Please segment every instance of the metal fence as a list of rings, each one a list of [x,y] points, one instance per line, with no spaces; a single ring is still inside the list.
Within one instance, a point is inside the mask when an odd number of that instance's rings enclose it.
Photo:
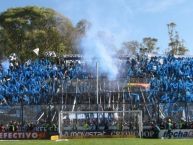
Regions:
[[[172,103],[167,103],[149,104],[139,103],[137,106],[130,103],[118,103],[114,102],[116,103],[104,104],[87,104],[89,103],[81,104],[62,104],[64,105],[59,104],[37,105],[26,105],[4,106],[0,106],[0,123],[5,124],[6,124],[11,121],[16,121],[25,124],[25,122],[43,123],[48,122],[53,123],[57,123],[58,121],[58,114],[61,110],[66,111],[121,111],[127,111],[134,110],[139,109],[137,110],[142,110],[143,114],[143,121],[146,122],[156,121],[158,122],[168,118],[170,118],[177,123],[181,121],[182,119],[188,122],[192,122],[193,120],[193,104],[191,103],[179,103],[181,102],[170,104]]]

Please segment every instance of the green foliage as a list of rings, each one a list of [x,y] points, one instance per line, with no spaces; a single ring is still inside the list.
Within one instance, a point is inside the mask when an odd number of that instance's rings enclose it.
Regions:
[[[143,40],[143,42],[140,49],[140,53],[144,54],[145,53],[151,53],[158,50],[159,48],[156,46],[158,39],[150,37],[144,37]]]
[[[151,53],[153,52],[154,54],[159,48],[156,46],[158,39],[150,37],[144,37],[142,43],[139,42],[135,40],[126,42],[123,43],[123,45],[122,49],[120,49],[118,53],[121,54],[125,54],[136,55],[138,53],[143,54],[141,55]]]
[[[14,8],[10,9],[0,14],[0,51],[5,53],[1,55],[8,55],[14,52],[23,60],[35,57],[35,56],[31,51],[36,48],[40,48],[40,57],[44,55],[45,51],[54,51],[58,54],[63,55],[61,54],[72,53],[75,51],[73,44],[75,42],[75,38],[72,37],[76,30],[73,26],[69,19],[57,13],[53,9],[43,8],[34,6],[32,7]]]
[[[7,34],[3,29],[0,29],[0,60],[4,58],[2,57],[4,57],[6,52],[6,48],[8,48],[10,43],[10,39],[8,39]]]
[[[133,41],[135,40],[131,41],[125,42],[124,41],[122,49],[119,51],[119,54],[125,54],[136,55],[138,52],[140,47],[140,43],[137,41]]]
[[[90,28],[91,24],[90,22],[84,19],[82,20],[80,20],[76,25],[76,31],[75,31],[73,36],[74,40],[76,40],[74,44],[75,49],[76,47],[77,52],[75,53],[83,53],[79,50],[82,50],[78,47],[80,46],[80,42],[82,38],[83,37],[84,37],[89,28]]]
[[[168,29],[169,41],[168,45],[170,49],[169,50],[167,53],[173,55],[184,55],[188,50],[184,45],[184,40],[180,40],[180,38],[178,32],[175,30],[176,24],[172,22],[168,24],[167,23]]]
[[[77,32],[81,35],[84,35],[89,28],[90,28],[91,24],[91,23],[84,19],[80,21],[79,21],[76,26],[76,28]]]

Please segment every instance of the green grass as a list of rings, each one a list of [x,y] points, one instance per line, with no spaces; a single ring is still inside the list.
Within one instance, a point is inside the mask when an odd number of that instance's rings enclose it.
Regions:
[[[15,141],[0,141],[0,145],[193,145],[193,139],[163,139],[165,140],[157,139],[139,139],[115,138],[101,138],[99,139],[70,139],[67,141],[62,141],[58,142],[45,140],[39,140]]]

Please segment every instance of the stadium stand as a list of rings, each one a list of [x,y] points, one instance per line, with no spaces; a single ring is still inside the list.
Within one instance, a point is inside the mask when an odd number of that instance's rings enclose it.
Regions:
[[[117,58],[119,73],[115,80],[109,80],[105,73],[99,72],[99,106],[96,105],[96,70],[94,62],[92,66],[88,65],[86,61],[82,60],[80,56],[72,57],[66,56],[57,60],[54,60],[50,58],[43,58],[35,60],[30,60],[23,64],[21,64],[15,59],[10,60],[10,66],[8,70],[4,70],[1,65],[0,70],[0,115],[10,121],[16,118],[21,121],[20,118],[20,114],[22,111],[22,120],[30,121],[30,120],[38,122],[44,117],[53,123],[56,117],[55,112],[61,110],[71,111],[75,110],[79,111],[106,110],[120,110],[124,106],[126,110],[143,110],[144,124],[151,124],[151,121],[156,121],[162,128],[168,118],[171,118],[176,126],[176,128],[181,128],[180,124],[184,124],[183,126],[192,127],[192,119],[191,117],[193,108],[190,106],[193,101],[193,58],[168,56],[155,56],[151,57],[138,55],[134,57],[123,57]],[[27,112],[31,112],[32,118],[27,118],[30,116]],[[14,109],[16,113],[11,113]],[[35,108],[30,111],[31,108]]]

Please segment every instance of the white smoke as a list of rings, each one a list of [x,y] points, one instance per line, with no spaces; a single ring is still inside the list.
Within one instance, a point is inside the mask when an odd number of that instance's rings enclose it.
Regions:
[[[86,35],[82,40],[81,43],[81,47],[83,50],[84,59],[87,60],[91,60],[95,59],[96,61],[99,65],[99,72],[107,74],[110,79],[115,79],[117,75],[118,71],[118,69],[116,63],[116,58],[113,56],[117,55],[115,54],[116,50],[116,46],[113,44],[114,40],[113,36],[109,33],[103,31],[99,31],[93,27],[90,28],[92,29],[89,29]],[[94,63],[92,60],[90,65],[95,66],[95,61]]]
[[[96,58],[99,63],[99,72],[107,74],[110,79],[115,79],[118,73],[118,69],[117,65],[118,63],[115,58],[117,51],[122,47],[122,43],[131,39],[131,32],[135,29],[130,24],[133,15],[132,10],[130,6],[130,2],[126,0],[94,0],[68,1],[66,0],[65,6],[61,6],[62,11],[63,9],[64,14],[68,16],[77,22],[78,19],[85,19],[91,23],[91,27],[87,32],[85,37],[81,40],[81,46],[84,57],[84,59],[89,59]],[[91,64],[94,68],[97,64],[93,62]]]
[[[4,60],[1,64],[4,72],[8,72],[9,67],[10,63],[8,59],[6,60]]]
[[[121,1],[121,5],[120,2],[116,1],[117,5],[109,6],[112,5],[112,1],[107,1],[103,6],[103,2],[97,3],[96,0],[94,5],[92,2],[86,4],[90,5],[89,6],[87,10],[87,18],[86,18],[91,24],[91,26],[88,31],[87,29],[86,36],[82,39],[81,43],[81,47],[83,51],[84,59],[96,59],[97,62],[98,60],[99,66],[99,72],[107,74],[108,78],[111,79],[115,79],[119,72],[117,58],[116,60],[118,50],[122,47],[122,42],[127,41],[130,37],[129,35],[131,30],[129,24],[130,23],[127,23],[128,19],[130,12],[128,7],[124,5],[126,1]],[[123,22],[128,24],[126,28],[122,26]],[[92,66],[95,66],[92,61]]]

